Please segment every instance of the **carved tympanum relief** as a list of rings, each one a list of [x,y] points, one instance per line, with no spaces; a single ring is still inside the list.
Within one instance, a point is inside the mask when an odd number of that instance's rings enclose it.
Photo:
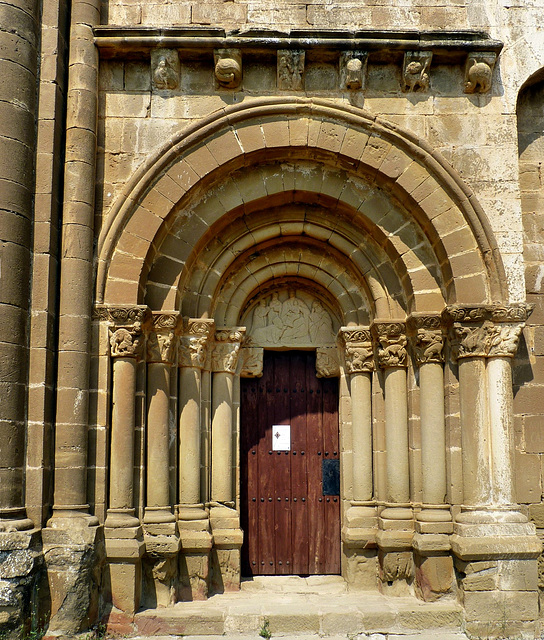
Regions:
[[[260,299],[258,303],[248,315],[246,322],[248,329],[248,342],[251,346],[314,347],[334,344],[336,332],[335,327],[336,322],[321,301],[304,292],[291,289],[273,293]]]

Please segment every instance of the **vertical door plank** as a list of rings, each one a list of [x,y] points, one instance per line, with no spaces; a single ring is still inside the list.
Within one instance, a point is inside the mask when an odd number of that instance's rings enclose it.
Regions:
[[[274,451],[273,456],[274,461],[275,493],[274,499],[275,511],[276,570],[276,574],[283,574],[290,573],[291,559],[291,548],[290,477],[290,454],[286,451]],[[277,353],[275,357],[276,361],[274,380],[276,395],[274,425],[285,425],[290,424],[291,417],[290,410],[289,366],[291,358],[289,353]]]
[[[320,572],[319,567],[323,544],[323,517],[322,484],[321,480],[322,474],[323,443],[322,428],[322,398],[320,381],[316,377],[313,362],[307,360],[306,377],[308,391],[307,414],[308,433],[307,437],[308,447],[307,455],[308,475],[308,495],[309,547],[309,574],[316,574]]]
[[[264,388],[264,404],[258,408],[262,422],[261,432],[262,436],[259,446],[259,478],[260,494],[258,498],[260,503],[259,518],[260,575],[273,575],[275,571],[275,545],[274,538],[275,534],[274,519],[274,482],[273,463],[271,451],[272,431],[271,426],[274,420],[275,402],[274,371],[274,359],[266,358],[264,364],[263,384]]]
[[[292,449],[290,454],[291,466],[290,470],[291,484],[291,509],[292,519],[291,540],[292,556],[291,573],[298,575],[309,574],[308,556],[309,541],[308,536],[309,529],[307,502],[308,491],[307,470],[306,464],[307,458],[307,395],[306,372],[307,355],[303,352],[293,352],[291,359],[290,374],[292,442]]]
[[[335,574],[340,572],[340,499],[338,495],[324,497],[325,505],[325,520],[324,524],[325,530],[325,551],[321,566],[324,574]],[[335,378],[322,380],[323,396],[323,426],[325,455],[326,459],[339,459],[338,406],[338,380]]]

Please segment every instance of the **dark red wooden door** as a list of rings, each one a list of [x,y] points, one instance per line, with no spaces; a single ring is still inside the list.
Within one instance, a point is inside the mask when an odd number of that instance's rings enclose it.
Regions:
[[[315,372],[315,353],[298,351],[286,352],[265,352],[263,377],[256,379],[241,379],[241,514],[244,537],[242,568],[244,575],[311,574],[340,574],[340,500],[334,480],[323,483],[323,468],[326,476],[339,472],[338,379],[317,379]],[[290,450],[275,451],[272,442],[278,431],[272,428],[276,425],[290,425]]]

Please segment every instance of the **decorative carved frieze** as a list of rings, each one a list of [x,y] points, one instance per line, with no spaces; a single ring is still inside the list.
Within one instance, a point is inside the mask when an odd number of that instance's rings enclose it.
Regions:
[[[223,329],[215,331],[215,343],[212,355],[212,370],[215,372],[220,372],[235,373],[237,365],[240,348],[245,332],[245,327],[240,327],[233,329]]]
[[[240,377],[249,378],[261,377],[263,373],[263,365],[264,349],[257,347],[243,347],[240,349],[239,364]]]
[[[409,51],[404,54],[402,77],[403,82],[402,89],[404,92],[425,91],[429,88],[429,71],[433,53],[429,51]]]
[[[468,55],[465,67],[465,81],[464,92],[468,94],[477,93],[486,93],[490,91],[492,84],[492,76],[497,57],[496,53],[492,52],[476,52]]]
[[[444,334],[442,328],[442,321],[440,316],[432,315],[412,315],[408,321],[408,326],[411,333],[411,341],[416,361],[419,365],[430,362],[444,362]]]
[[[216,80],[219,87],[231,89],[238,87],[241,83],[242,79],[242,57],[240,49],[219,49],[214,52],[214,71]]]
[[[188,319],[184,323],[184,328],[183,335],[180,337],[178,349],[178,366],[187,367],[204,368],[206,364],[208,345],[212,335],[214,326],[213,320]]]
[[[338,377],[340,374],[340,366],[338,354],[338,347],[320,347],[316,349],[316,376],[319,378],[327,378]]]
[[[302,91],[304,86],[305,50],[299,50],[279,49],[277,52],[277,85],[279,90],[289,91]]]
[[[451,330],[453,354],[455,358],[478,357],[514,357],[517,350],[521,333],[525,324],[525,320],[531,315],[532,306],[524,304],[505,305],[495,304],[482,306],[454,305],[446,308],[442,315],[450,325]]]
[[[378,363],[381,368],[399,367],[403,367],[407,366],[407,347],[406,326],[404,322],[374,322],[372,325],[372,332],[378,343],[378,351],[377,355]]]
[[[340,54],[339,68],[340,70],[340,89],[357,90],[364,89],[365,85],[366,74],[368,59],[368,52],[360,51],[347,51]]]
[[[343,355],[345,368],[346,372],[350,374],[364,372],[373,371],[375,366],[374,352],[371,331],[369,327],[362,327],[350,328],[342,327],[339,333],[339,337],[340,343],[344,345]]]
[[[118,326],[131,325],[136,322],[139,322],[143,325],[150,317],[150,312],[147,306],[118,306],[112,307],[100,305],[95,307],[92,318],[111,323]]]
[[[180,63],[178,53],[176,49],[170,49],[160,48],[151,51],[151,68],[153,88],[160,90],[174,90],[178,88],[180,79]]]

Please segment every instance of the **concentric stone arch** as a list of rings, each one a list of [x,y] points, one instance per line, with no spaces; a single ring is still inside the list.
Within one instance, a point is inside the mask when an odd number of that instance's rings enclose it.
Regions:
[[[191,213],[199,203],[204,203],[211,188],[230,177],[237,169],[248,167],[255,169],[263,162],[313,162],[359,178],[378,187],[407,212],[426,237],[440,270],[445,303],[463,302],[484,303],[507,300],[506,279],[495,241],[485,216],[471,191],[442,157],[424,142],[377,117],[360,110],[317,99],[281,98],[259,99],[222,109],[167,142],[128,183],[107,217],[98,242],[97,302],[133,304],[143,302],[150,264],[180,211]],[[222,202],[222,209],[211,215],[208,227],[237,206],[251,212],[254,201],[267,195],[266,187],[262,193],[242,195],[238,202]],[[390,231],[382,242],[371,230],[375,242],[385,248],[395,245],[396,235]],[[315,197],[335,197],[324,180]],[[203,234],[196,232],[194,243]],[[114,286],[121,279],[124,287]]]

